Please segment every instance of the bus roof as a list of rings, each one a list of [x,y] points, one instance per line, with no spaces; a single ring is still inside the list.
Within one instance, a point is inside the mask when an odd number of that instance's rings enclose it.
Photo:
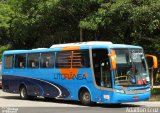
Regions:
[[[63,44],[59,44],[53,45],[49,48],[65,47],[72,46],[87,46],[100,45],[110,45],[114,43],[107,41],[90,41],[88,42],[83,42],[73,43]]]
[[[39,48],[28,50],[9,50],[4,52],[3,54],[13,54],[24,53],[39,52],[44,52],[49,51],[47,52],[52,51],[60,51],[63,49],[61,48],[67,47],[71,47],[78,46],[82,49],[88,49],[89,47],[96,48],[143,48],[139,46],[128,45],[122,44],[113,44],[112,42],[104,41],[90,41],[88,42],[82,42],[76,43],[60,44],[53,45],[49,48]]]

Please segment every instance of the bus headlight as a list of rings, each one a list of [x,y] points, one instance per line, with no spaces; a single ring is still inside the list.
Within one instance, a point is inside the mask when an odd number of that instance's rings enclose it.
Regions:
[[[124,90],[120,90],[116,89],[115,92],[120,93],[125,93]]]
[[[150,91],[151,89],[152,88],[148,88],[147,90],[146,88],[146,92]]]

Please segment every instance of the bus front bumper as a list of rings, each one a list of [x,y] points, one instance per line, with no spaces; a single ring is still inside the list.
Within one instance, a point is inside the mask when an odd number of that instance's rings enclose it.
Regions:
[[[150,99],[150,94],[151,94],[149,90],[148,92],[146,92],[142,94],[129,94],[121,93],[113,92],[112,97],[111,95],[108,99],[104,98],[102,100],[104,101],[101,103],[114,103],[112,104],[116,103],[114,104],[119,103],[134,102],[142,101],[146,101]],[[105,97],[105,93],[104,96],[102,97]]]

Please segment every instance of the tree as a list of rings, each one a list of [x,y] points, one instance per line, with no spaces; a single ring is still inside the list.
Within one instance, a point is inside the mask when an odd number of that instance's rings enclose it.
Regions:
[[[80,26],[84,29],[91,30],[97,32],[98,32],[98,36],[100,39],[98,40],[110,40],[116,43],[121,43],[130,44],[141,45],[145,48],[147,52],[152,52],[150,51],[151,47],[153,53],[153,50],[158,51],[160,38],[158,38],[160,34],[159,35],[160,27],[160,12],[159,14],[160,6],[160,0],[116,0],[116,2],[109,2],[103,1],[98,9],[95,13],[89,15],[84,19],[80,22]],[[149,44],[151,46],[148,46],[148,42]]]
[[[79,41],[79,33],[80,29],[79,24],[80,20],[84,18],[90,13],[96,10],[97,5],[97,1],[95,0],[42,0],[22,0],[18,1],[14,0],[10,0],[8,3],[10,4],[13,10],[15,15],[13,20],[12,23],[11,30],[10,30],[12,47],[16,49],[21,48],[26,49],[38,47],[48,47],[53,44],[56,43],[64,43],[73,41],[75,42]]]
[[[0,47],[0,63],[2,59],[1,60],[3,52],[11,48],[11,45],[7,44],[9,45],[1,46]]]
[[[11,7],[7,4],[5,3],[7,2],[1,1],[0,4],[0,45],[3,45],[9,43],[8,41],[9,37],[9,31],[10,25],[12,20],[13,12],[11,9]]]
[[[80,32],[83,33],[83,41],[96,40],[106,40],[111,41],[115,43],[121,43],[139,45],[143,46],[148,53],[153,52],[158,53],[160,45],[159,43],[160,41],[159,36],[160,38],[160,12],[159,14],[160,6],[160,0],[18,0],[1,0],[0,5],[1,5],[0,10],[0,45],[4,45],[9,43],[13,49],[28,49],[40,47],[49,47],[53,44],[57,43],[78,42],[80,39]]]

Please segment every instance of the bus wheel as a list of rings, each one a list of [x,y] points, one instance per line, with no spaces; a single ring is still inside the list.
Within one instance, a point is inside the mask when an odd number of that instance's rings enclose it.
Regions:
[[[26,86],[22,86],[20,89],[20,95],[21,99],[23,99],[24,100],[29,98],[28,94],[27,96],[27,91],[25,87]]]
[[[88,90],[83,90],[80,92],[80,98],[79,96],[80,100],[80,102],[84,105],[88,105],[86,106],[91,105],[91,98],[90,94]]]

